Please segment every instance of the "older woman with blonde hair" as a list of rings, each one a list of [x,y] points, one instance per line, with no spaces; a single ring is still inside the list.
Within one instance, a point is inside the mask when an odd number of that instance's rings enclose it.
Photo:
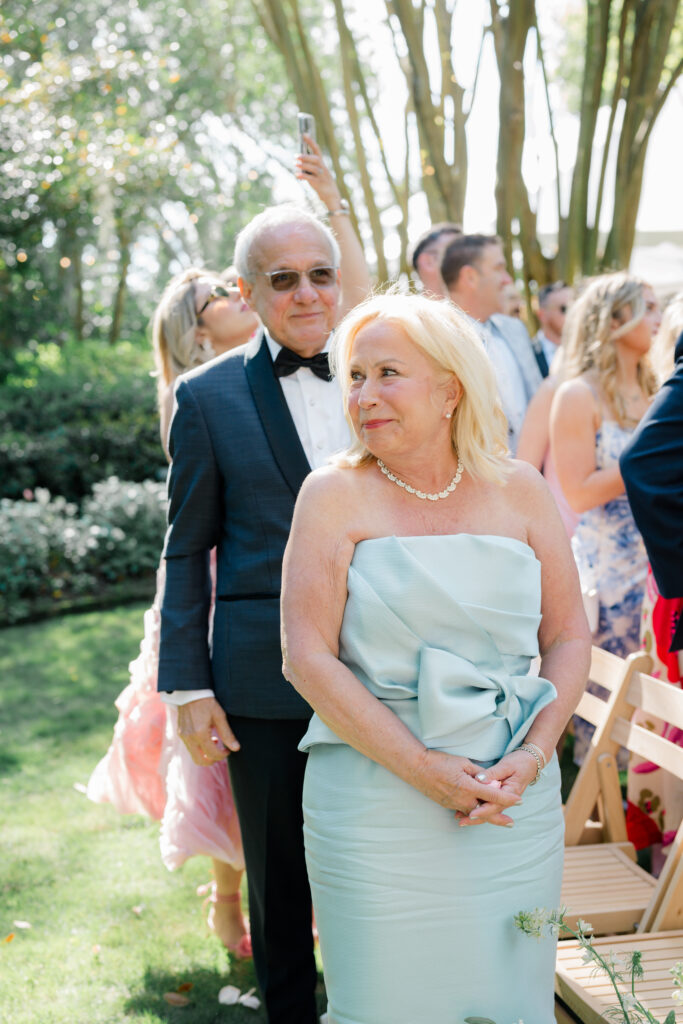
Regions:
[[[535,469],[506,458],[506,424],[499,404],[493,368],[474,329],[452,304],[418,296],[377,295],[348,315],[335,335],[333,358],[355,439],[349,451],[307,478],[299,498],[284,564],[283,641],[285,675],[316,711],[300,748],[309,752],[304,791],[305,843],[325,972],[329,1024],[413,1024],[417,1021],[455,1021],[471,1015],[553,1024],[553,940],[531,945],[513,926],[517,910],[559,902],[563,854],[563,828],[555,744],[580,696],[588,669],[589,643],[570,546],[551,495]],[[541,677],[527,674],[540,645]]]
[[[648,559],[630,509],[618,463],[619,457],[659,385],[647,356],[661,317],[656,298],[649,284],[625,272],[600,276],[590,282],[573,306],[565,337],[564,381],[554,398],[551,416],[551,448],[560,484],[569,504],[580,516],[572,542],[595,644],[623,657],[639,647],[640,617]],[[591,726],[576,720],[575,759],[580,763],[590,738]]]

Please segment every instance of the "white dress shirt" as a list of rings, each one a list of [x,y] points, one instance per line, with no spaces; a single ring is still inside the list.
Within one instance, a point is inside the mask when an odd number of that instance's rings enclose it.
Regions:
[[[331,456],[347,448],[351,440],[350,430],[344,416],[340,388],[336,378],[329,382],[322,380],[307,367],[300,367],[294,373],[278,378],[284,397],[306,456],[313,470],[325,464]],[[201,698],[215,696],[211,689],[195,690],[176,690],[169,693],[161,693],[162,699],[167,703],[179,706]],[[282,347],[266,333],[265,337],[273,363]],[[322,351],[328,352],[331,337]]]
[[[549,340],[542,330],[538,330],[536,337],[536,340],[541,344],[549,369],[559,349],[559,345]]]

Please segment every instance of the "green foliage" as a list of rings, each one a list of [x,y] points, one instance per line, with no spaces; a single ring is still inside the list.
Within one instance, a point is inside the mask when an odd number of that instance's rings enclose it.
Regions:
[[[125,286],[130,259],[137,270],[131,326],[139,330],[171,272],[194,261],[212,263],[219,269],[229,263],[235,231],[269,198],[270,182],[260,154],[244,155],[241,118],[248,133],[281,134],[282,102],[288,90],[275,70],[280,58],[265,51],[264,35],[247,0],[209,0],[190,11],[161,1],[135,5],[126,0],[90,0],[67,4],[64,0],[6,0],[0,15],[0,165],[0,347],[61,338],[70,328],[79,336],[106,334],[115,318],[116,287]]]
[[[165,478],[165,465],[158,432],[155,383],[150,374],[151,356],[147,347],[123,342],[115,346],[92,342],[85,344],[72,342],[61,348],[54,344],[36,345],[0,359],[0,495],[18,500],[25,491],[41,487],[77,503],[90,491],[96,482],[110,476],[137,481]]]
[[[100,593],[112,584],[150,576],[157,567],[163,542],[166,500],[164,484],[123,482],[114,477],[95,485],[92,496],[85,501],[80,516],[76,506],[61,497],[52,498],[47,490],[37,489],[34,500],[0,499],[0,622],[11,623],[30,617],[44,600],[56,601]]]

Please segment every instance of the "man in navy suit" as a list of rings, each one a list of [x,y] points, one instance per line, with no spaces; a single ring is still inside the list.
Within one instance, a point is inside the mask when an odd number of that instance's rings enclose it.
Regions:
[[[296,750],[312,712],[281,674],[279,603],[282,558],[289,532],[295,499],[307,473],[350,442],[337,383],[329,380],[325,349],[338,315],[340,293],[339,250],[332,233],[315,218],[298,208],[276,207],[257,216],[237,238],[235,257],[243,295],[265,327],[249,344],[181,377],[176,392],[176,407],[170,432],[169,525],[165,546],[166,584],[161,613],[159,688],[178,706],[178,731],[197,763],[209,764],[227,756],[245,849],[254,960],[270,1024],[317,1024],[310,892],[304,862],[301,801],[305,756]],[[210,581],[209,551],[217,551],[216,602],[211,646],[209,642]]]
[[[643,538],[657,586],[664,598],[680,598],[683,594],[683,333],[676,343],[674,372],[659,391],[620,458],[620,467],[635,520]],[[683,650],[683,617],[680,617],[672,640],[671,651]]]

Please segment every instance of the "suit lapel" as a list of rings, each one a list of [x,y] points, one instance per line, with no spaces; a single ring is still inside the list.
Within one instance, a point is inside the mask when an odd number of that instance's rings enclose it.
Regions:
[[[524,328],[519,329],[518,325],[506,323],[510,318],[504,317],[499,320],[499,315],[495,314],[489,320],[490,327],[505,341],[515,357],[523,378],[527,400],[531,398],[542,381],[541,373],[535,359],[532,347]]]
[[[248,344],[245,353],[245,370],[251,393],[275,460],[290,488],[296,498],[304,479],[311,470],[279,383],[275,376],[265,334],[262,332]]]

